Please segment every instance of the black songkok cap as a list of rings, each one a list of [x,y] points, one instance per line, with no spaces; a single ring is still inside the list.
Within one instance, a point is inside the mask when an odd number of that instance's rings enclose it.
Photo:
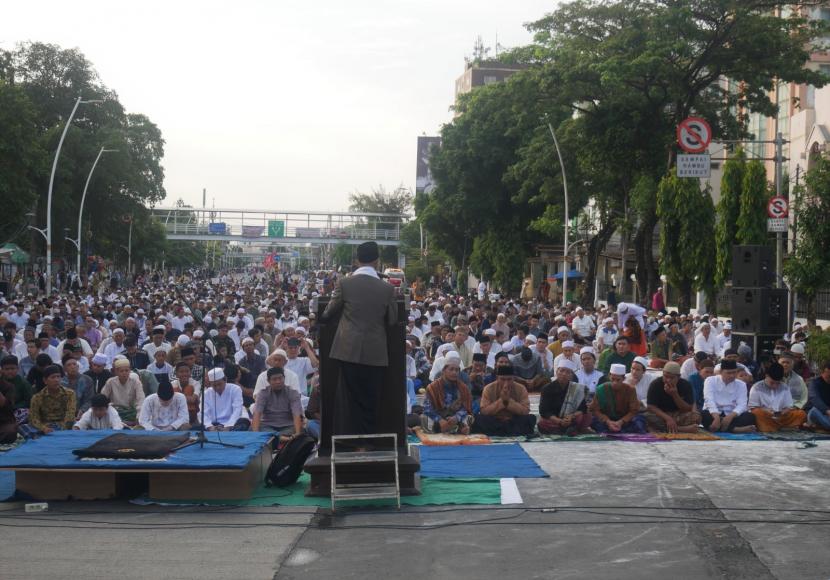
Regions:
[[[497,376],[514,376],[514,369],[512,365],[505,365],[497,368],[496,373]]]
[[[369,263],[373,262],[379,258],[379,249],[377,243],[373,241],[369,241],[359,245],[357,249],[357,258],[360,263]]]

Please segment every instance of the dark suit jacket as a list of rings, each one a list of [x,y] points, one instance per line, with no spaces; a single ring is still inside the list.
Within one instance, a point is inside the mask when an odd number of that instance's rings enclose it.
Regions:
[[[372,366],[388,366],[387,339],[386,329],[396,324],[397,310],[393,286],[372,276],[359,274],[344,278],[339,281],[321,318],[328,321],[340,314],[340,319],[331,348],[330,355],[333,359]]]

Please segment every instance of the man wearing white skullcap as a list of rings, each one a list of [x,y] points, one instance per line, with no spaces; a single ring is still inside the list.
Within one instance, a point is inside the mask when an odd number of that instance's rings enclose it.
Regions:
[[[586,315],[582,307],[577,307],[575,311],[576,315],[571,322],[574,334],[584,340],[588,341],[593,340],[596,328],[596,325],[591,317]]]
[[[587,403],[588,391],[585,386],[574,381],[574,373],[577,367],[571,360],[561,360],[557,368],[554,380],[542,388],[539,407],[540,418],[538,425],[539,433],[552,434],[563,434],[571,435],[592,433],[590,426],[592,419],[591,414],[587,412]]]
[[[552,352],[555,357],[561,354],[563,349],[563,344],[565,341],[572,340],[571,330],[566,326],[561,326],[556,329],[557,340],[550,342],[548,349]]]
[[[602,322],[602,326],[597,333],[596,340],[597,352],[600,353],[607,348],[613,348],[614,343],[619,334],[617,329],[614,324],[614,319],[610,317],[605,317]]]
[[[112,363],[114,374],[105,384],[101,391],[102,394],[106,395],[124,423],[135,422],[139,411],[145,399],[143,387],[137,375],[131,372],[130,362],[125,358],[119,356]]]
[[[635,304],[620,302],[617,308],[617,326],[621,329],[625,328],[625,323],[629,317],[636,317],[642,328],[645,328],[647,323],[646,318],[647,313],[646,309]]]
[[[647,374],[649,366],[649,361],[645,357],[637,356],[632,363],[629,373],[626,374],[625,382],[635,388],[639,400],[645,403],[647,397],[650,384],[653,377]]]
[[[206,384],[207,388],[204,393],[204,425],[209,430],[248,430],[250,424],[249,420],[240,421],[243,409],[243,402],[242,389],[238,385],[227,382],[223,368],[214,368],[207,372]]]
[[[576,370],[576,382],[584,385],[588,388],[589,394],[589,401],[594,396],[597,386],[609,380],[602,372],[596,369],[596,356],[593,350],[590,346],[585,346],[580,351],[580,355],[581,369]]]
[[[555,372],[563,361],[569,361],[575,367],[574,372],[579,370],[581,368],[580,357],[575,353],[576,344],[571,340],[566,340],[562,342],[562,353],[554,359],[553,367]]]
[[[604,383],[597,387],[596,394],[589,405],[589,409],[593,416],[592,428],[598,432],[623,433],[646,433],[646,420],[640,413],[640,402],[635,389],[624,382],[626,373],[626,365],[616,363],[610,365],[610,382]]]

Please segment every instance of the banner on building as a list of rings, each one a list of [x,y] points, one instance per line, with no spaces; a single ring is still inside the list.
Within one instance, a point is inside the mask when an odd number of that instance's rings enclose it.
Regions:
[[[441,138],[437,136],[419,136],[417,140],[416,188],[416,193],[430,193],[434,188],[434,181],[429,166],[429,158],[433,147],[440,147],[441,142]]]

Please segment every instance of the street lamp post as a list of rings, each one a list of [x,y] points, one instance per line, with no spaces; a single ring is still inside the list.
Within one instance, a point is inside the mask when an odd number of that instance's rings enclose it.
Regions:
[[[122,245],[121,247],[127,251],[128,257],[128,264],[126,276],[129,277],[131,273],[131,245],[132,231],[133,219],[132,215],[128,215],[130,216],[125,216],[124,221],[129,221],[128,240],[128,244],[126,247]]]
[[[77,255],[76,271],[80,284],[81,270],[81,251],[82,229],[82,219],[86,195],[94,171],[103,153],[118,151],[114,149],[107,149],[103,146],[97,155],[88,175],[81,198],[78,220],[77,239],[66,238],[76,247]]]
[[[33,225],[30,225],[34,222],[36,215],[33,213],[26,213],[29,222],[28,229],[33,230],[39,233],[43,236],[44,240],[48,240],[47,235],[45,230],[37,227]],[[32,273],[34,275],[34,267]]]
[[[562,173],[563,180],[565,217],[564,234],[563,269],[563,283],[562,304],[563,308],[566,304],[568,273],[568,254],[569,250],[568,246],[569,224],[568,190],[566,172],[560,149],[552,124],[549,121],[547,124],[555,145]]]
[[[52,279],[52,244],[51,211],[54,180],[58,161],[62,146],[69,127],[78,107],[82,103],[100,103],[104,101],[100,100],[91,100],[83,101],[82,97],[78,97],[67,120],[60,138],[54,159],[50,177],[47,201],[47,205],[46,226],[44,230],[36,229],[41,232],[46,240],[46,293],[48,297],[51,293]]]

